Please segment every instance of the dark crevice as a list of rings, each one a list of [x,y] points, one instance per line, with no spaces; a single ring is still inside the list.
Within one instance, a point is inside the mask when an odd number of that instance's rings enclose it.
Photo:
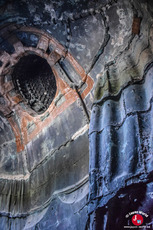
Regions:
[[[89,123],[90,121],[90,120],[87,108],[84,101],[83,100],[76,86],[75,89],[80,99],[82,106],[84,112],[88,121]]]
[[[48,45],[47,51],[46,49],[46,54],[50,55],[51,51],[50,47]]]

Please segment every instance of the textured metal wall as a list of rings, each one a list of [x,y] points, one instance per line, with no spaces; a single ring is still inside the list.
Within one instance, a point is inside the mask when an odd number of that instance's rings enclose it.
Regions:
[[[106,66],[105,71],[99,77],[97,85],[95,88],[95,101],[93,105],[92,110],[89,133],[89,142],[90,150],[89,163],[90,181],[89,204],[89,218],[87,226],[90,229],[123,229],[126,225],[130,226],[125,217],[128,212],[140,210],[146,211],[150,216],[144,221],[152,230],[152,223],[153,213],[151,208],[152,202],[152,180],[153,144],[152,117],[153,113],[152,102],[153,83],[152,50],[152,17],[147,8],[143,8],[142,5],[135,1],[134,5],[137,10],[137,21],[134,17],[133,24],[133,36],[128,46],[115,57],[113,62]],[[147,18],[150,19],[151,24],[148,26]],[[138,17],[140,12],[141,9],[141,19]],[[152,8],[150,3],[150,10]]]
[[[118,193],[121,188],[125,188],[133,184],[150,181],[151,177],[153,158],[153,137],[152,124],[153,120],[152,116],[153,112],[152,104],[153,90],[152,92],[153,84],[153,68],[151,67],[150,69],[141,81],[129,86],[122,90],[121,94],[116,97],[109,99],[102,103],[102,102],[93,106],[89,136],[90,142],[90,199],[98,200],[98,206],[105,206],[110,199]],[[97,208],[97,201],[96,203],[94,208]]]
[[[133,194],[131,199],[136,199],[136,193],[148,194],[148,203],[150,202],[149,195],[152,189],[149,184],[125,193],[127,195],[119,194],[123,198],[122,202],[116,198],[116,194],[125,184],[126,179],[129,183],[137,183],[141,178],[136,176],[147,166],[149,171],[149,165],[142,158],[143,153],[148,146],[144,139],[149,135],[146,131],[151,132],[148,126],[151,116],[151,96],[150,91],[146,91],[145,86],[150,89],[151,85],[146,80],[151,78],[145,73],[146,67],[151,68],[149,64],[153,61],[152,50],[153,52],[152,1],[101,0],[93,1],[88,0],[52,1],[23,0],[7,1],[1,0],[0,6],[0,120],[0,229],[20,230],[24,229],[61,230],[83,230],[89,225],[91,229],[105,229],[108,222],[113,223],[118,220],[121,213],[115,212],[112,206],[126,207],[130,208],[128,194]],[[55,97],[46,111],[39,115],[29,106],[21,93],[16,90],[12,78],[13,70],[21,58],[31,54],[39,56],[47,61],[55,76],[57,89]],[[95,92],[95,103],[92,110],[89,139],[91,144],[90,161],[90,194],[88,188],[89,150],[88,135],[91,107],[93,100],[93,92]],[[130,182],[127,172],[134,176],[133,181]],[[131,162],[126,163],[124,170],[122,163],[130,158]],[[107,220],[113,216],[114,222]],[[122,154],[122,147],[127,154]],[[112,224],[109,229],[114,229]],[[142,133],[138,128],[142,127]],[[119,221],[116,229],[119,229]],[[137,99],[140,104],[136,103]]]

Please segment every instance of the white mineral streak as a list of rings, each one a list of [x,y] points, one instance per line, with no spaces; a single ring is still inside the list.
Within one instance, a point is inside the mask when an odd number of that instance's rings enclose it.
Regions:
[[[78,139],[77,138],[85,133],[89,128],[89,124],[86,124],[85,126],[80,129],[72,136],[72,140]]]

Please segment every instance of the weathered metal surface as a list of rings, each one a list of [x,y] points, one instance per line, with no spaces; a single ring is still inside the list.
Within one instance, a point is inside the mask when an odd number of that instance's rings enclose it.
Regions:
[[[112,230],[111,214],[113,223],[123,214],[119,212],[114,212],[111,205],[125,206],[128,202],[126,210],[131,208],[128,194],[134,194],[147,192],[146,201],[141,200],[145,211],[145,203],[150,201],[149,194],[152,188],[151,183],[138,188],[132,188],[126,191],[125,199],[121,201],[114,195],[108,195],[110,191],[121,187],[120,179],[124,177],[122,167],[123,157],[120,149],[123,148],[128,152],[124,159],[131,155],[131,161],[136,158],[135,163],[127,164],[125,168],[135,175],[144,168],[144,163],[137,153],[135,144],[140,145],[145,143],[141,150],[146,151],[147,146],[146,137],[151,131],[149,124],[152,110],[148,111],[150,92],[144,93],[146,87],[150,90],[151,85],[143,81],[145,67],[153,61],[152,55],[153,49],[152,37],[153,32],[152,25],[152,1],[111,1],[107,0],[91,1],[86,0],[82,1],[36,1],[21,1],[0,1],[1,22],[0,37],[0,108],[1,112],[0,119],[0,144],[1,158],[0,175],[1,181],[0,185],[1,205],[0,209],[1,219],[0,229],[13,229],[18,230],[25,229],[34,230],[39,229],[82,230],[89,225],[91,229],[106,229],[107,218],[110,224],[107,228]],[[29,54],[34,54],[48,61],[56,78],[57,90],[55,97],[47,111],[39,116],[26,104],[22,96],[15,91],[11,76],[14,67],[23,56]],[[93,131],[90,135],[90,141],[95,141],[96,149],[95,154],[90,159],[90,165],[95,156],[99,156],[100,148],[105,152],[110,161],[108,170],[102,172],[108,178],[109,192],[107,190],[107,186],[98,185],[94,192],[90,192],[91,202],[87,202],[88,192],[88,127],[94,90],[95,92],[95,105],[92,111],[95,109],[96,118],[91,117],[91,127]],[[139,35],[132,33],[133,19],[135,15],[142,18]],[[96,183],[96,177],[100,183],[99,177],[106,159],[98,158],[102,161],[100,171],[95,170],[90,178],[91,185]],[[152,157],[150,154],[149,162],[147,170],[151,170],[151,161]],[[97,191],[100,196],[99,203],[96,204],[96,197]],[[106,199],[101,199],[101,192],[106,194]],[[87,206],[91,222],[87,221]],[[131,144],[129,148],[125,146],[124,141]],[[118,230],[122,223],[118,222],[116,226]],[[139,125],[142,129],[142,136],[140,137]],[[94,135],[96,131],[99,132],[96,139]],[[117,166],[116,160],[117,156],[120,161]],[[132,157],[132,153],[139,158]],[[96,107],[100,110],[99,116]],[[114,151],[116,156],[111,157]],[[104,204],[108,204],[109,210]],[[124,135],[124,140],[120,141]]]
[[[152,188],[152,142],[153,138],[152,133],[152,105],[153,73],[151,52],[152,48],[152,43],[150,37],[148,37],[150,42],[147,41],[147,33],[146,40],[144,35],[144,42],[148,43],[147,47],[137,57],[136,52],[130,55],[138,59],[137,65],[137,70],[134,70],[135,66],[130,65],[133,63],[128,62],[125,68],[122,67],[124,61],[118,60],[109,66],[104,75],[99,77],[99,81],[96,88],[95,97],[95,101],[92,110],[89,135],[90,147],[90,180],[89,213],[90,219],[88,228],[93,230],[106,229],[121,229],[130,224],[125,217],[128,212],[136,210],[145,210],[150,217],[145,219],[145,225],[152,229],[152,223],[153,213],[150,207],[152,204],[152,198],[147,195]],[[131,50],[126,48],[123,54],[124,58]],[[125,78],[128,73],[132,80]],[[134,73],[134,78],[130,75]],[[152,31],[149,29],[149,34]],[[118,76],[119,72],[122,75]],[[124,210],[122,213],[120,210]]]
[[[41,122],[45,128],[56,116],[64,111],[67,107],[73,103],[79,98],[77,92],[76,94],[75,89],[71,89],[69,85],[60,77],[61,74],[58,69],[55,65],[58,60],[62,57],[66,55],[66,57],[70,65],[74,66],[74,70],[77,72],[79,77],[78,82],[79,82],[81,78],[81,82],[86,82],[87,86],[83,91],[81,95],[84,99],[88,94],[91,90],[93,86],[93,80],[87,75],[83,69],[75,60],[70,54],[65,54],[64,48],[53,39],[46,35],[48,40],[48,44],[51,44],[54,49],[54,53],[52,50],[51,54],[45,54],[41,52],[41,47],[34,48],[30,47],[25,47],[19,51],[17,58],[12,55],[8,57],[3,55],[1,59],[5,64],[2,65],[1,70],[2,77],[1,78],[1,94],[5,96],[6,105],[9,104],[9,108],[15,109],[18,114],[20,118],[20,122],[17,135],[15,131],[15,134],[17,139],[17,151],[19,152],[23,150],[25,145],[35,137],[41,131],[42,127]],[[6,67],[7,63],[11,61],[13,67],[17,62],[20,57],[24,57],[24,53],[26,55],[32,51],[32,53],[46,59],[51,66],[52,70],[55,75],[57,83],[57,91],[55,97],[55,99],[46,112],[52,115],[45,117],[48,118],[42,121],[41,116],[34,117],[30,115],[37,115],[34,111],[30,111],[30,107],[24,105],[24,108],[22,105],[24,101],[19,94],[14,92],[13,98],[10,96],[9,92],[14,89],[11,78],[10,81],[5,83],[5,77],[12,74],[12,67],[10,72],[10,66]],[[64,100],[60,106],[56,106],[55,102],[56,102],[59,93],[63,95]],[[29,122],[36,124],[34,129],[29,135],[27,128]],[[25,31],[28,31],[39,34],[39,30],[33,30],[30,28],[26,28]],[[11,118],[11,125],[17,125],[13,123],[13,118]],[[6,114],[7,109],[11,113],[7,107],[4,108]],[[10,30],[15,28],[9,27],[9,31]],[[8,73],[6,74],[3,78],[3,73]],[[21,28],[20,31],[24,30],[24,28]],[[39,37],[42,38],[43,34]],[[5,30],[5,34],[8,32]]]
[[[152,68],[148,71],[143,84],[142,82],[129,86],[123,90],[119,98],[115,100],[115,97],[106,101],[103,105],[95,105],[92,112],[89,136],[91,145],[90,146],[91,154],[90,158],[91,162],[90,169],[90,173],[97,178],[95,179],[92,178],[93,182],[91,185],[91,191],[99,187],[96,194],[91,194],[91,197],[95,197],[104,196],[105,198],[111,194],[117,193],[119,189],[133,183],[137,183],[140,181],[146,180],[147,175],[150,173],[151,167],[148,165],[152,164],[147,159],[152,153],[152,102],[153,72]],[[97,168],[97,173],[94,173]],[[97,152],[99,156],[96,156]],[[99,183],[97,185],[93,183]],[[144,146],[146,142],[146,147]],[[150,170],[148,171],[148,166]]]

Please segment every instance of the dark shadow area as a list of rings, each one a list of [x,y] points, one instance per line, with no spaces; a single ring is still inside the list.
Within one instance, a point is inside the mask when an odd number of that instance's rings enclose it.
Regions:
[[[41,114],[47,110],[53,100],[55,96],[57,87],[56,86],[56,81],[53,73],[50,66],[49,65],[46,60],[36,55],[30,54],[32,55],[25,56],[21,58],[14,68],[12,76],[15,87],[20,93],[29,105],[36,113]]]

